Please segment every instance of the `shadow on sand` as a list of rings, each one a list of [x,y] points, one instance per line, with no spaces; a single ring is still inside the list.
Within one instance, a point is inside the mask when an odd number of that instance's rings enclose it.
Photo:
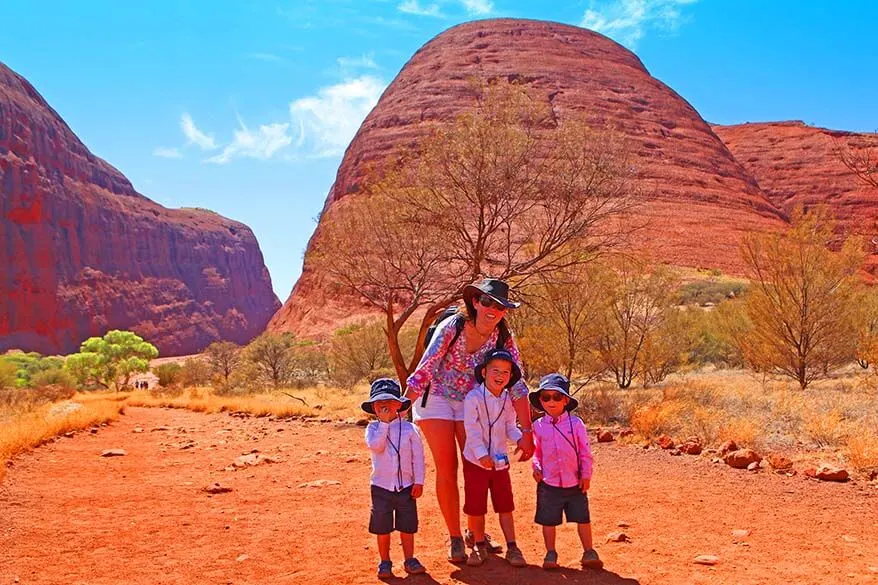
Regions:
[[[543,570],[539,565],[529,565],[523,568],[513,568],[501,559],[493,558],[480,567],[472,567],[462,566],[453,571],[449,576],[456,581],[472,585],[594,585],[640,585],[636,579],[626,578],[607,570],[584,570],[565,568],[549,571]],[[392,578],[383,581],[388,584],[427,585],[439,585],[445,581],[438,581],[428,574]]]

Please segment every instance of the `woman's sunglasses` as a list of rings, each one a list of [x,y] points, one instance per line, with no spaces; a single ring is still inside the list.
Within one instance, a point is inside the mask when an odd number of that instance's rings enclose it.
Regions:
[[[548,401],[560,402],[562,401],[567,397],[562,394],[555,392],[551,393],[541,392],[540,395],[540,402],[550,402]]]
[[[491,297],[487,295],[481,295],[478,300],[480,305],[486,308],[494,308],[498,310],[505,310],[508,308],[503,305],[495,300]]]

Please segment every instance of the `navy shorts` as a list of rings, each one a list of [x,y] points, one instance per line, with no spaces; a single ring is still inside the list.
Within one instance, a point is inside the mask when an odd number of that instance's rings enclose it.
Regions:
[[[391,491],[371,484],[371,495],[372,505],[369,526],[369,532],[373,534],[389,534],[395,530],[404,533],[416,533],[418,528],[418,518],[416,501],[411,495],[412,485],[398,492]]]
[[[557,487],[541,482],[537,485],[537,501],[535,519],[535,523],[544,526],[557,526],[562,524],[562,512],[567,522],[581,524],[590,524],[590,515],[587,494],[583,493],[578,486],[566,488]]]

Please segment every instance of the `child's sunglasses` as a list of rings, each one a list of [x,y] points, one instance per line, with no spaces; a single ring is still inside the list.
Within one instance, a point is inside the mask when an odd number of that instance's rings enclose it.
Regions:
[[[498,310],[506,310],[506,307],[492,298],[491,296],[484,294],[478,298],[480,305],[486,308],[494,308]]]
[[[563,401],[566,397],[565,395],[555,392],[549,393],[541,392],[539,397],[541,402],[548,402],[550,401],[559,402]]]

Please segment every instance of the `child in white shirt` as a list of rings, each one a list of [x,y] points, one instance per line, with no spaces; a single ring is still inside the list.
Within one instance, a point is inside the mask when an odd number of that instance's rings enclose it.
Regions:
[[[425,475],[424,454],[421,438],[415,425],[401,417],[401,413],[411,407],[411,401],[403,397],[400,386],[395,380],[383,378],[374,381],[371,386],[370,399],[361,405],[364,411],[379,418],[366,426],[365,439],[372,458],[371,493],[372,504],[369,531],[376,535],[380,559],[378,570],[378,578],[393,578],[390,556],[390,535],[395,530],[399,530],[405,559],[404,570],[411,575],[427,572],[425,568],[414,556],[414,536],[418,527],[416,499],[422,495]]]
[[[494,511],[498,514],[501,528],[507,541],[506,559],[512,566],[522,567],[527,564],[516,543],[513,516],[514,507],[507,449],[507,443],[512,440],[521,446],[522,433],[516,424],[516,415],[508,389],[521,378],[521,372],[510,352],[503,349],[496,349],[487,353],[483,363],[476,368],[476,380],[481,384],[466,394],[464,402],[464,423],[466,439],[463,455],[464,493],[465,497],[464,512],[467,516],[467,524],[476,542],[466,563],[471,566],[481,565],[489,555],[485,538],[485,517],[487,513],[487,498],[490,490]]]

